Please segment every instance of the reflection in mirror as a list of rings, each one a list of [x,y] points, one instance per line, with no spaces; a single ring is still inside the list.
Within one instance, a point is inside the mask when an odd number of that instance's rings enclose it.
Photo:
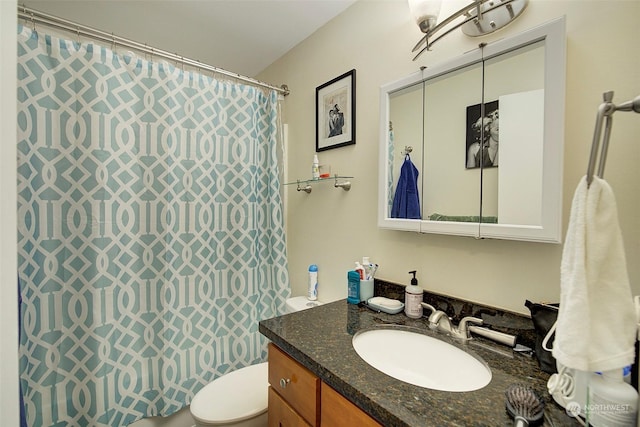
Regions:
[[[544,78],[545,44],[543,40],[485,60],[484,102],[486,106],[493,102],[497,104],[497,111],[485,107],[486,127],[484,137],[488,157],[485,165],[496,166],[483,168],[482,177],[482,217],[497,217],[498,223],[537,226],[541,226],[542,181],[543,159],[544,95]]]
[[[482,99],[482,63],[478,62],[457,70],[425,81],[424,112],[425,131],[424,142],[424,186],[423,209],[425,219],[443,221],[477,222],[480,205],[480,169],[466,169],[467,148],[465,142],[467,132],[464,124],[467,120],[464,106],[476,104]]]
[[[387,215],[393,218],[398,216],[392,214],[392,207],[403,163],[408,155],[418,171],[418,197],[422,198],[421,174],[423,173],[422,160],[423,117],[422,100],[424,95],[422,82],[389,94],[390,114],[388,156],[389,163],[387,209]]]

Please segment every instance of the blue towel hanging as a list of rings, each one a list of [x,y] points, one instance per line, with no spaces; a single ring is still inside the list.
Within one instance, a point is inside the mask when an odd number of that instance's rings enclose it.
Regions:
[[[407,154],[403,163],[397,185],[392,207],[391,214],[391,218],[421,219],[419,198],[417,182],[419,171],[412,162],[409,155]]]

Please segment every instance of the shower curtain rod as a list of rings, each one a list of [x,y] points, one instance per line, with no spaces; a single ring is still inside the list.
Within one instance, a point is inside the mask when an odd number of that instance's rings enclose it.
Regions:
[[[18,8],[18,17],[32,23],[35,29],[35,23],[46,25],[75,33],[79,36],[83,36],[92,38],[115,45],[119,45],[135,49],[149,54],[153,56],[158,56],[169,60],[216,73],[254,85],[274,90],[283,95],[286,96],[290,93],[288,88],[285,84],[280,87],[274,86],[246,76],[235,73],[166,51],[151,47],[145,44],[121,37],[117,36],[113,34],[64,19],[21,5]]]

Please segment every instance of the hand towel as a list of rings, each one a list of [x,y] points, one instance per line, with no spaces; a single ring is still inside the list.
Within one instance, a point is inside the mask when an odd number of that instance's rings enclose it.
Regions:
[[[627,272],[623,241],[618,220],[616,203],[612,188],[603,180],[595,176],[589,187],[585,176],[580,182],[574,195],[561,263],[561,293],[553,355],[559,363],[567,367],[590,372],[612,370],[633,364],[636,329],[635,310]]]
[[[412,162],[408,154],[407,154],[402,166],[393,202],[391,213],[391,218],[421,219],[419,197],[417,183],[419,173],[418,170]]]

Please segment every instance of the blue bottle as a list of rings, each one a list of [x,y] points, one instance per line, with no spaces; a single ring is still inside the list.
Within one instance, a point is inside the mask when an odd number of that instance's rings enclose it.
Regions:
[[[351,304],[358,304],[360,301],[360,272],[353,270],[348,272],[347,276],[348,282],[348,293],[347,302]]]

